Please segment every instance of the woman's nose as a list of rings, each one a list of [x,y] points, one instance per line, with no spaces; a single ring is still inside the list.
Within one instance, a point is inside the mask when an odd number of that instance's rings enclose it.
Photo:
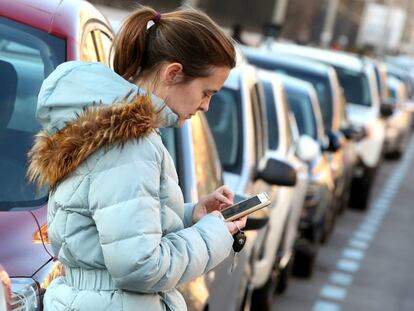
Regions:
[[[204,100],[201,104],[200,106],[200,110],[204,111],[202,112],[207,112],[209,108],[210,99],[206,99],[208,100]]]

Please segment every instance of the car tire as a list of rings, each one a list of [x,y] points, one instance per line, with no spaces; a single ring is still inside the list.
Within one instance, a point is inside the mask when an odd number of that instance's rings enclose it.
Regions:
[[[271,273],[266,283],[262,287],[257,289],[253,291],[251,299],[251,304],[250,311],[268,311],[272,310],[274,295],[277,285],[278,273],[276,268],[274,268]]]
[[[365,211],[368,207],[368,204],[372,186],[377,169],[377,167],[372,168],[365,168],[365,174],[360,178],[354,179],[351,187],[351,191],[350,206],[354,209]]]
[[[294,258],[293,260],[294,255],[292,255],[292,256],[287,264],[283,269],[279,270],[278,279],[276,288],[275,293],[280,294],[284,293],[287,290],[291,273],[292,271],[293,264]]]
[[[313,273],[317,255],[317,251],[318,249],[317,245],[313,244],[306,240],[302,239],[297,242],[295,246],[295,256],[293,261],[292,272],[293,275],[298,277],[305,278],[310,278]]]

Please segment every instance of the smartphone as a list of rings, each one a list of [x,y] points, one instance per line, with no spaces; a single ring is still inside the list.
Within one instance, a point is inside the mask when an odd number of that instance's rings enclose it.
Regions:
[[[263,192],[247,199],[239,202],[224,209],[221,212],[226,222],[227,221],[231,221],[236,220],[242,217],[252,213],[257,210],[268,206],[271,202],[267,194],[268,193]]]

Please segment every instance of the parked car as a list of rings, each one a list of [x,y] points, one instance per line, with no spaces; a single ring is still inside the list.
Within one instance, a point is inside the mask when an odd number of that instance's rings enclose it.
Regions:
[[[334,189],[335,200],[333,200],[334,208],[337,212],[344,209],[348,204],[350,188],[356,162],[349,161],[345,154],[352,152],[356,145],[347,142],[341,131],[348,132],[349,128],[343,103],[340,97],[341,91],[335,71],[331,66],[288,54],[279,53],[275,54],[270,51],[249,48],[245,48],[244,51],[247,58],[250,63],[261,68],[289,75],[308,82],[312,84],[316,91],[320,108],[324,130],[326,134],[326,143],[322,144],[322,148],[325,148],[329,155],[328,158],[330,162],[335,183],[335,191]]]
[[[408,96],[405,84],[400,80],[390,75],[387,79],[387,86],[390,91],[390,101],[394,106],[394,112],[392,116],[387,119],[387,127],[385,143],[385,154],[392,158],[399,158],[405,149],[408,142],[411,129],[412,116],[407,107]]]
[[[9,277],[7,273],[1,265],[0,266],[0,310],[5,311],[10,311],[11,293],[11,286]]]
[[[331,170],[327,152],[322,149],[325,137],[320,108],[315,90],[310,83],[284,75],[280,75],[285,90],[287,103],[290,111],[293,115],[296,126],[293,127],[293,132],[297,131],[298,141],[298,156],[308,164],[308,172],[309,176],[303,213],[302,212],[299,225],[300,235],[300,239],[297,244],[293,271],[295,275],[303,277],[310,277],[312,274],[317,255],[320,242],[328,237],[334,226],[335,214],[332,203],[334,199],[334,181]]]
[[[251,306],[251,310],[267,310],[271,308],[271,295],[267,295],[267,299],[256,299],[256,293],[271,293],[268,289],[263,289],[271,278],[270,284],[275,284],[274,279],[278,276],[274,272],[281,268],[281,274],[288,274],[293,250],[283,248],[282,239],[283,233],[286,229],[291,208],[292,197],[289,193],[276,186],[293,186],[296,182],[296,170],[284,160],[273,157],[268,152],[268,133],[266,109],[263,90],[255,69],[250,65],[243,63],[232,70],[222,89],[212,98],[209,110],[206,115],[216,143],[219,155],[224,171],[224,182],[228,185],[237,193],[252,195],[262,192],[268,192],[273,204],[266,209],[269,214],[269,223],[266,230],[259,230],[254,239],[250,239],[250,243],[253,242],[253,251],[249,259],[252,263],[248,287],[250,291],[246,293],[246,303],[250,304],[252,290],[254,291]],[[278,251],[283,261],[278,261]]]
[[[407,96],[406,109],[411,113],[411,119],[414,119],[414,76],[410,72],[410,70],[406,67],[402,67],[401,65],[397,65],[393,63],[386,63],[386,72],[388,76],[391,76],[401,81],[404,85],[406,89]],[[410,125],[414,126],[414,122]]]
[[[203,113],[198,113],[189,121],[185,121],[183,128],[164,128],[160,130],[162,139],[174,161],[185,202],[196,202],[202,196],[209,194],[223,184],[222,169],[213,138]],[[249,265],[248,258],[252,248],[247,245],[238,255],[238,265],[230,272],[233,262],[233,256],[230,256],[216,268],[202,276],[179,288],[185,299],[189,310],[242,310],[244,296],[250,275],[245,271],[245,267]],[[253,229],[258,229],[267,224],[268,218],[266,214],[261,214],[260,221],[255,223]],[[249,221],[245,229],[250,239],[254,239],[255,231],[250,231],[252,227]],[[241,196],[237,199],[245,198]]]
[[[290,54],[318,61],[332,66],[336,71],[340,84],[343,89],[347,103],[346,107],[350,122],[356,126],[361,126],[365,127],[366,137],[357,143],[358,162],[355,170],[353,183],[351,189],[351,196],[350,205],[359,209],[366,209],[368,206],[368,201],[375,175],[382,159],[385,137],[385,123],[384,119],[390,116],[393,112],[393,108],[386,103],[381,103],[378,91],[374,68],[372,64],[361,59],[357,56],[349,53],[338,52],[277,42],[273,42],[265,46],[273,51]]]
[[[21,1],[0,1],[0,63],[1,81],[0,98],[2,102],[0,109],[0,166],[3,172],[0,178],[0,236],[0,259],[11,280],[11,304],[13,309],[38,310],[41,306],[42,297],[51,280],[62,273],[61,266],[55,259],[47,242],[46,207],[48,189],[36,191],[35,186],[27,183],[25,178],[27,167],[26,155],[33,142],[33,136],[41,129],[35,118],[38,91],[43,81],[59,64],[69,60],[101,61],[107,63],[109,47],[112,37],[112,32],[105,18],[87,1],[36,1],[23,0]]]

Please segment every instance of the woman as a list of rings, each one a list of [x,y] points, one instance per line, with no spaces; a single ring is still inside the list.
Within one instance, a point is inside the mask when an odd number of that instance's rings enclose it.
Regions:
[[[246,218],[228,223],[223,221],[219,210],[233,203],[233,194],[224,186],[194,204],[184,204],[173,162],[163,145],[157,128],[179,125],[199,111],[207,111],[211,96],[220,89],[235,63],[235,52],[232,43],[208,17],[194,10],[180,10],[162,15],[147,7],[134,12],[126,19],[114,44],[114,71],[99,63],[69,62],[61,65],[44,81],[38,98],[37,117],[43,127],[29,155],[29,177],[40,186],[48,185],[51,190],[48,206],[49,239],[56,255],[65,268],[65,275],[53,281],[44,297],[45,310],[186,310],[185,301],[174,287],[201,275],[214,267],[229,255],[233,241],[232,235],[245,225]]]

